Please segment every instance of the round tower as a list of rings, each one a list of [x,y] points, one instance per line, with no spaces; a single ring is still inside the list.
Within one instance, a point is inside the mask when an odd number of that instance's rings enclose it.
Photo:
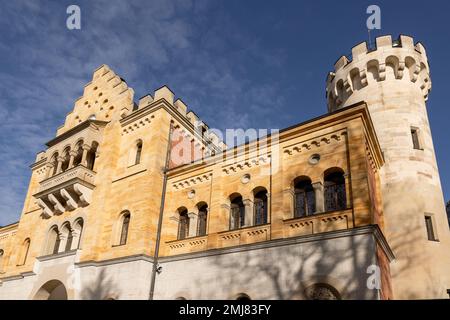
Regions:
[[[450,235],[445,212],[444,202],[426,107],[426,102],[431,89],[430,70],[425,48],[408,36],[400,36],[398,40],[392,40],[391,35],[376,38],[376,48],[368,48],[366,41],[352,48],[351,58],[343,56],[334,64],[334,71],[328,74],[326,93],[329,113],[361,101],[366,102],[383,152],[385,163],[380,172],[381,188],[383,199],[384,223],[384,233],[397,258],[391,265],[391,275],[395,299],[428,298],[449,298],[446,292],[450,287],[449,275],[450,265]]]

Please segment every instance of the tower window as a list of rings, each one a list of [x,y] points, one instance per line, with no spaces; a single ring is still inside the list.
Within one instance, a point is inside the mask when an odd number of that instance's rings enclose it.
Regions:
[[[438,241],[438,240],[435,233],[433,225],[433,220],[432,216],[425,216],[425,223],[427,232],[427,236],[429,241]]]
[[[135,163],[136,165],[140,163],[142,151],[142,141],[139,140],[136,146],[136,150]]]
[[[125,245],[127,242],[129,225],[130,223],[130,215],[128,212],[123,215],[122,225],[120,239],[119,245]]]
[[[419,134],[419,129],[417,128],[411,127],[411,135],[413,144],[413,148],[419,150],[423,149],[422,148],[420,143]]]

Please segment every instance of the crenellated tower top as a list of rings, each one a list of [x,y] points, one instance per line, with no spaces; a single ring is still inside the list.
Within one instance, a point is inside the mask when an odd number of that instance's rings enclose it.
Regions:
[[[399,39],[393,41],[391,35],[376,37],[376,43],[375,48],[371,48],[365,41],[352,48],[351,57],[341,56],[334,65],[334,71],[329,73],[327,77],[326,98],[327,96],[328,111],[330,112],[354,103],[353,99],[349,99],[356,92],[366,87],[371,84],[376,84],[390,78],[400,80],[406,80],[417,85],[422,92],[425,102],[428,98],[428,95],[431,89],[431,84],[429,66],[426,51],[424,47],[420,42],[415,44],[412,37],[400,35]]]

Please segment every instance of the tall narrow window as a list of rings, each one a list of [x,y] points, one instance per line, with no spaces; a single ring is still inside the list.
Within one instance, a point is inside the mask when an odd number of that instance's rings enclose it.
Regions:
[[[120,243],[118,244],[123,245],[125,245],[127,241],[128,235],[129,226],[130,222],[130,215],[129,213],[125,213],[123,216],[122,226],[121,230]]]
[[[230,211],[230,230],[233,230],[241,228],[245,225],[245,208],[242,197],[243,196],[237,195],[232,198],[231,202]]]
[[[66,252],[71,250],[73,239],[73,233],[71,229],[68,230],[67,238],[66,242],[65,249]]]
[[[95,163],[97,151],[98,145],[98,144],[99,143],[93,142],[90,150],[88,151],[87,156],[87,165],[88,169],[93,170],[94,170]]]
[[[330,171],[328,174],[326,171],[324,178],[324,184],[325,206],[325,211],[331,211],[342,210],[346,209],[346,191],[345,180],[343,172],[337,169]]]
[[[267,214],[268,210],[267,203],[267,193],[266,189],[261,191],[257,192],[254,197],[254,211],[255,225],[259,225],[268,223],[267,222]]]
[[[207,212],[208,206],[205,204],[199,208],[198,219],[198,227],[197,234],[198,236],[202,236],[206,235],[207,223]]]
[[[135,164],[139,164],[141,159],[142,147],[142,141],[139,141],[136,146],[136,147]]]
[[[315,210],[315,196],[313,188],[310,179],[306,177],[302,177],[294,180],[294,217],[302,217],[314,214]]]
[[[22,249],[20,258],[19,265],[23,265],[26,263],[29,251],[30,245],[30,240],[28,237],[24,242],[22,246]]]
[[[82,233],[83,235],[83,229],[84,223],[82,219],[78,219],[75,223],[74,225],[74,229],[76,232],[76,237],[74,237],[74,239],[76,242],[76,249],[78,249],[80,248]]]
[[[411,127],[411,133],[413,145],[414,150],[415,149],[420,150],[422,149],[420,144],[419,133],[419,129]]]
[[[60,246],[61,240],[59,232],[56,232],[56,237],[53,248],[52,254],[57,254],[59,252],[59,248]]]
[[[427,232],[427,236],[429,241],[437,241],[437,239],[434,230],[433,225],[433,221],[431,216],[425,216],[425,223]]]
[[[187,238],[189,234],[189,218],[187,209],[184,208],[179,210],[179,219],[178,234],[178,238],[179,240]]]
[[[62,162],[61,169],[62,171],[66,171],[68,169],[70,158],[69,151],[70,153],[70,148],[67,148],[63,153],[63,157],[64,161]]]
[[[3,271],[3,262],[4,252],[1,248],[0,251],[0,273],[4,272]]]

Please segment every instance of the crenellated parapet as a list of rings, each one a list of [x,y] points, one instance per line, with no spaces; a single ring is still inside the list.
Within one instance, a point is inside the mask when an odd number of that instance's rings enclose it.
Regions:
[[[328,106],[328,110],[331,112],[344,106],[346,101],[356,92],[363,89],[372,84],[375,84],[389,80],[408,81],[417,85],[426,101],[431,88],[430,71],[426,51],[421,43],[415,43],[412,37],[401,35],[398,40],[393,41],[390,35],[376,38],[376,48],[370,49],[365,41],[353,47],[351,57],[343,56],[338,59],[334,66],[334,71],[328,74],[326,92]]]

